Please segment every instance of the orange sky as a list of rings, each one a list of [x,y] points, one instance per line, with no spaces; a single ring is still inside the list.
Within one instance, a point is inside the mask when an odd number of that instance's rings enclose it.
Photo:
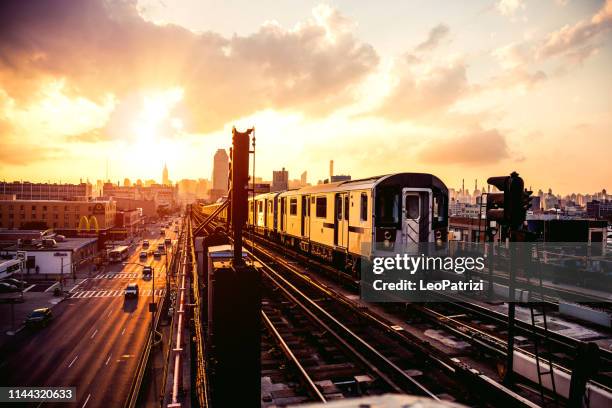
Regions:
[[[451,187],[459,186],[463,177],[471,189],[476,177],[481,185],[488,176],[518,171],[530,186],[562,192],[594,192],[610,186],[612,179],[611,148],[612,110],[612,2],[561,0],[480,0],[461,5],[451,1],[425,2],[392,2],[380,8],[367,1],[310,2],[238,1],[230,3],[185,0],[163,3],[157,1],[45,0],[1,2],[0,8],[0,180],[76,181],[80,178],[104,179],[107,161],[111,180],[160,178],[163,161],[168,163],[171,178],[210,178],[213,151],[230,143],[231,127],[256,127],[258,176],[269,179],[273,169],[288,168],[291,179],[308,169],[310,182],[327,177],[329,159],[335,160],[336,172],[359,177],[390,172],[419,171],[437,174]]]

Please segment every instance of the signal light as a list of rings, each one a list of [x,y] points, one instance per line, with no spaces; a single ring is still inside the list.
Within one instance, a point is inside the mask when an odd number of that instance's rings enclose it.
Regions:
[[[531,196],[532,192],[525,189],[523,180],[515,171],[508,176],[491,177],[487,179],[487,183],[496,187],[501,192],[497,193],[489,193],[487,197],[486,216],[488,221],[496,221],[512,230],[516,230],[520,228],[526,219],[526,211],[531,205]]]

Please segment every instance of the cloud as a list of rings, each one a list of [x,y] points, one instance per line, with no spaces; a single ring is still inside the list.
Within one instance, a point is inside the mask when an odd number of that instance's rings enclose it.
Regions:
[[[136,1],[70,0],[46,0],[42,1],[5,1],[0,4],[0,81],[9,96],[19,104],[30,104],[42,85],[51,80],[61,78],[65,81],[64,92],[69,96],[78,96],[99,102],[110,94],[120,101],[132,93],[150,89],[161,90],[178,87],[184,90],[182,105],[176,107],[183,113],[186,130],[193,132],[206,132],[219,129],[228,122],[264,109],[298,111],[313,115],[325,115],[352,101],[354,88],[377,67],[379,57],[371,46],[360,42],[352,34],[350,21],[336,10],[326,6],[316,7],[311,18],[289,29],[268,22],[252,35],[225,37],[213,32],[196,33],[175,25],[159,25],[143,20],[138,13]]]
[[[450,31],[448,26],[443,24],[439,24],[432,28],[429,33],[427,39],[415,47],[416,51],[426,51],[431,50],[436,48],[442,40],[448,36]]]
[[[523,0],[501,0],[496,3],[496,8],[501,15],[508,16],[514,16],[519,9],[525,9],[525,5]]]
[[[429,142],[420,152],[418,156],[420,161],[435,164],[441,164],[448,165],[452,164],[473,165],[484,165],[498,162],[509,157],[509,153],[505,136],[500,133],[497,129],[491,129],[487,130],[480,130],[445,139],[439,139]]]
[[[537,56],[542,59],[557,56],[565,56],[576,61],[581,62],[593,53],[597,47],[593,42],[600,34],[612,28],[612,0],[607,0],[602,8],[594,15],[589,19],[582,20],[572,25],[567,25],[556,31],[549,34],[547,38],[537,51]]]
[[[42,146],[26,143],[21,143],[14,141],[7,143],[3,140],[2,150],[0,148],[0,168],[12,165],[13,166],[24,166],[33,163],[54,159],[58,159],[62,157],[64,150],[57,147],[40,147]]]
[[[74,135],[70,135],[66,138],[68,142],[72,142],[93,143],[107,140],[110,138],[104,128],[96,128],[91,130]]]
[[[460,63],[453,63],[447,66],[437,66],[426,72],[418,74],[407,68],[400,75],[399,82],[392,90],[376,113],[384,117],[396,120],[412,120],[420,118],[431,118],[434,114],[446,112],[449,107],[469,91],[469,86],[467,81],[465,64]]]

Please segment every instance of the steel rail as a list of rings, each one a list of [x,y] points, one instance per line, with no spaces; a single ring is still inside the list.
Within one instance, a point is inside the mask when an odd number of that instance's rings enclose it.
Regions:
[[[316,385],[313,380],[299,361],[274,325],[270,320],[264,311],[261,311],[262,318],[269,330],[271,332],[284,353],[296,367],[300,374],[303,382],[307,387],[312,395],[320,402],[326,403],[327,401]]]

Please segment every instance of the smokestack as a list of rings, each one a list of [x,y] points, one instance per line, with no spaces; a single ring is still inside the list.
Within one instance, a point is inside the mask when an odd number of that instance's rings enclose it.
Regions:
[[[331,180],[334,174],[334,168],[333,170],[334,161],[332,160],[330,160],[330,166],[329,170],[330,180],[331,183]]]

